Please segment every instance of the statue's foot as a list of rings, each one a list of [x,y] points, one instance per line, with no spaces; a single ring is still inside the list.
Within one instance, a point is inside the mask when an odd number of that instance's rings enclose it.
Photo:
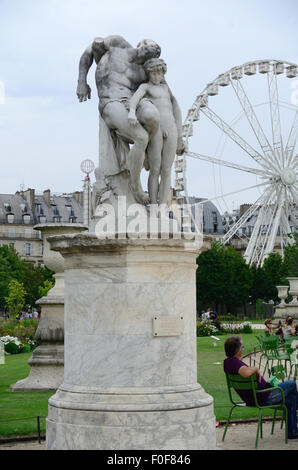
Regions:
[[[150,201],[149,194],[143,191],[141,187],[137,186],[134,186],[130,184],[130,188],[137,202],[141,204],[145,205],[149,204]]]

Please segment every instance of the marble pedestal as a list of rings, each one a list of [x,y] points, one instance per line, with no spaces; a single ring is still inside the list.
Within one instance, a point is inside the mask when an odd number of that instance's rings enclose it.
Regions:
[[[197,250],[188,244],[186,249],[183,240],[100,240],[90,233],[49,238],[51,248],[60,252],[65,259],[65,351],[64,380],[54,396],[50,398],[47,422],[47,449],[103,449],[107,450],[132,449],[216,449],[215,421],[212,399],[197,382],[195,278]]]
[[[24,379],[20,380],[11,387],[15,391],[52,390],[57,390],[58,386],[62,383],[64,370],[64,299],[43,297],[38,303],[42,306],[42,316],[35,335],[35,339],[41,344],[33,351],[32,357],[27,362],[31,366],[29,376]]]
[[[17,391],[48,390],[56,390],[63,380],[64,368],[64,261],[62,256],[57,252],[51,251],[47,238],[51,235],[77,233],[87,230],[88,227],[81,224],[46,223],[34,226],[34,229],[42,232],[44,236],[44,250],[43,259],[46,266],[50,269],[54,271],[55,284],[45,297],[43,297],[36,302],[41,306],[41,316],[35,336],[40,345],[33,352],[33,354],[27,363],[31,366],[29,376],[19,381],[12,386],[12,390]]]

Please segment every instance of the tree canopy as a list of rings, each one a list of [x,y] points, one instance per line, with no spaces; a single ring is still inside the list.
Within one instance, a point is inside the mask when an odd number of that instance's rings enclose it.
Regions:
[[[22,284],[25,292],[25,297],[24,304],[27,306],[34,306],[37,299],[40,298],[39,287],[44,287],[44,282],[47,280],[54,283],[53,273],[48,268],[44,267],[36,266],[21,259],[19,255],[15,249],[6,245],[0,246],[0,308],[6,308],[6,299],[9,295],[9,285],[12,280],[17,281]]]
[[[275,286],[288,284],[287,277],[298,277],[298,234],[292,235],[294,243],[286,247],[284,251],[284,258],[278,253],[272,253],[266,258],[262,267],[248,266],[241,254],[232,247],[223,245],[219,242],[213,243],[211,249],[205,252],[201,253],[197,260],[198,267],[197,272],[197,300],[205,305],[210,304],[224,304],[230,311],[243,304],[250,301],[256,304],[258,299],[262,299],[268,302],[269,300],[278,301],[278,292]]]

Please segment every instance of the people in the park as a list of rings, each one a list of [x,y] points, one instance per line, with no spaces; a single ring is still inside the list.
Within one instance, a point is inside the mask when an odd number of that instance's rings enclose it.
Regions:
[[[146,81],[146,75],[143,64],[148,60],[159,57],[161,52],[160,46],[150,39],[142,40],[134,49],[123,37],[114,35],[106,38],[96,38],[93,42],[85,51],[80,59],[77,95],[80,102],[91,98],[91,90],[87,82],[87,74],[94,60],[97,65],[95,77],[99,99],[99,111],[108,128],[122,141],[132,145],[126,158],[126,165],[130,172],[130,188],[137,202],[144,204],[149,203],[149,195],[143,191],[140,178],[145,159],[145,154],[148,144],[159,128],[160,115],[155,105],[150,100],[145,98],[141,100],[136,111],[137,117],[137,123],[133,126],[128,120],[129,100],[140,85]]]
[[[176,100],[172,94],[164,78],[167,68],[166,63],[161,59],[157,58],[153,58],[145,62],[144,69],[148,78],[148,82],[141,84],[130,100],[130,108],[128,116],[129,123],[135,126],[138,122],[136,112],[139,105],[144,98],[153,103],[159,112],[160,120],[160,124],[158,130],[152,137],[147,149],[147,154],[149,170],[148,189],[151,204],[166,205],[170,189],[171,177],[171,169],[176,153],[180,154],[183,153],[184,147],[182,136],[182,115],[180,109]]]
[[[280,330],[282,323],[280,319],[277,325],[273,325],[272,320],[273,319],[266,319],[264,323],[265,327],[265,332],[268,332],[271,337],[274,333],[274,330]],[[278,331],[275,333],[278,334]]]
[[[284,337],[285,339],[292,336],[295,336],[295,330],[294,319],[291,317],[288,318],[283,331]]]
[[[272,387],[262,376],[260,370],[256,367],[247,366],[241,359],[244,347],[240,336],[234,336],[226,339],[224,347],[225,347],[226,358],[224,361],[224,372],[228,374],[239,375],[247,378],[256,373],[257,381],[257,386],[258,390],[265,390]],[[291,380],[279,383],[278,387],[282,388],[285,398],[285,402],[288,412],[288,435],[289,439],[298,439],[297,417],[298,395],[296,383],[294,380]],[[282,399],[281,391],[278,388],[274,390],[257,394],[257,397],[259,405],[271,405],[281,403]],[[247,405],[254,406],[253,392],[249,390],[236,390],[240,397]]]

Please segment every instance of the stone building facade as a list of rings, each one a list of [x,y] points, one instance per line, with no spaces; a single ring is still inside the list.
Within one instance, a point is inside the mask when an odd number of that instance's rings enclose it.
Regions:
[[[0,194],[0,245],[8,245],[14,247],[21,257],[29,262],[36,264],[42,263],[43,249],[42,233],[33,229],[36,224],[53,222],[62,223],[83,223],[83,193],[78,191],[71,194],[64,194],[60,195],[52,194],[49,189],[40,194],[30,188],[25,191],[18,191],[14,194]]]

